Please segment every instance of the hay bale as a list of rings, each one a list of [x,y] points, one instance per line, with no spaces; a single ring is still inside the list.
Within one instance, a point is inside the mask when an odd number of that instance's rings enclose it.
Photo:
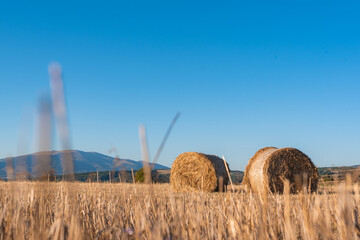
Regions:
[[[268,191],[282,193],[284,188],[284,181],[285,179],[289,180],[291,193],[297,193],[302,189],[304,185],[307,186],[308,190],[312,192],[316,191],[318,182],[319,175],[318,170],[308,156],[295,148],[283,148],[279,149],[272,147],[266,147],[256,152],[254,156],[250,159],[245,171],[243,184],[248,186],[252,190],[259,193],[264,193]]]
[[[207,192],[220,191],[224,191],[228,183],[228,176],[225,165],[223,159],[216,156],[210,155],[194,152],[187,152],[179,155],[174,162],[171,169],[170,179],[170,183],[174,191],[188,191],[201,190]]]

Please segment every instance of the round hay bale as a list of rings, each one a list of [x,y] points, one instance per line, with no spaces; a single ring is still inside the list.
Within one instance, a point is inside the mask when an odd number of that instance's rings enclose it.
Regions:
[[[179,155],[174,162],[171,169],[170,179],[170,183],[174,191],[191,191],[198,190],[207,192],[220,191],[224,191],[228,183],[228,176],[226,168],[223,159],[216,156],[203,154],[204,153],[191,152],[187,152]]]
[[[305,186],[312,192],[317,191],[317,187],[319,175],[318,170],[308,156],[297,149],[293,148],[284,148],[278,149],[274,147],[265,147],[256,152],[254,156],[250,159],[245,171],[243,184],[248,186],[252,190],[259,193],[265,193],[269,190],[274,193],[276,192],[283,193],[284,187],[284,180],[288,180],[290,184],[290,193],[297,193]]]

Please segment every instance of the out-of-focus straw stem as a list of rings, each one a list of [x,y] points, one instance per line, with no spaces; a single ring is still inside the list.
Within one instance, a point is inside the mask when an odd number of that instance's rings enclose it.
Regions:
[[[232,181],[229,170],[227,165],[226,160],[224,156],[225,155],[222,156],[224,163],[228,176],[231,186],[233,192],[234,190],[234,189]]]
[[[149,154],[148,145],[146,135],[146,130],[144,125],[140,125],[139,128],[139,132],[141,148],[142,152],[143,162],[144,176],[146,185],[151,183],[151,169],[149,159],[150,159]]]

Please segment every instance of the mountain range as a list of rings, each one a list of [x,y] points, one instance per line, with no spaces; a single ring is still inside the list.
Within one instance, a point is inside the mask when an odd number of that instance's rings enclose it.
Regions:
[[[65,153],[67,154],[71,153],[76,173],[103,171],[135,170],[133,171],[140,169],[143,165],[144,161],[138,161],[127,159],[122,159],[116,158],[95,152],[88,152],[76,150],[68,150],[66,151],[56,151],[40,152],[16,157],[3,159],[0,159],[0,177],[3,178],[7,177],[6,168],[9,166],[15,169],[15,174],[23,172],[27,172],[34,176],[34,169],[36,164],[43,159],[50,159],[51,163],[51,168],[55,170],[55,174],[60,175],[64,172],[61,163]],[[166,166],[158,164],[153,164],[153,170],[166,169],[170,169]]]

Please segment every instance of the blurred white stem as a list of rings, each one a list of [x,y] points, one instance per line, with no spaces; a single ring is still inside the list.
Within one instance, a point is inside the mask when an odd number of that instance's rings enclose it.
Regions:
[[[143,165],[145,181],[146,184],[150,184],[151,182],[151,171],[149,159],[150,159],[146,135],[146,131],[145,126],[141,125],[139,127],[139,134],[141,147],[143,160]]]

